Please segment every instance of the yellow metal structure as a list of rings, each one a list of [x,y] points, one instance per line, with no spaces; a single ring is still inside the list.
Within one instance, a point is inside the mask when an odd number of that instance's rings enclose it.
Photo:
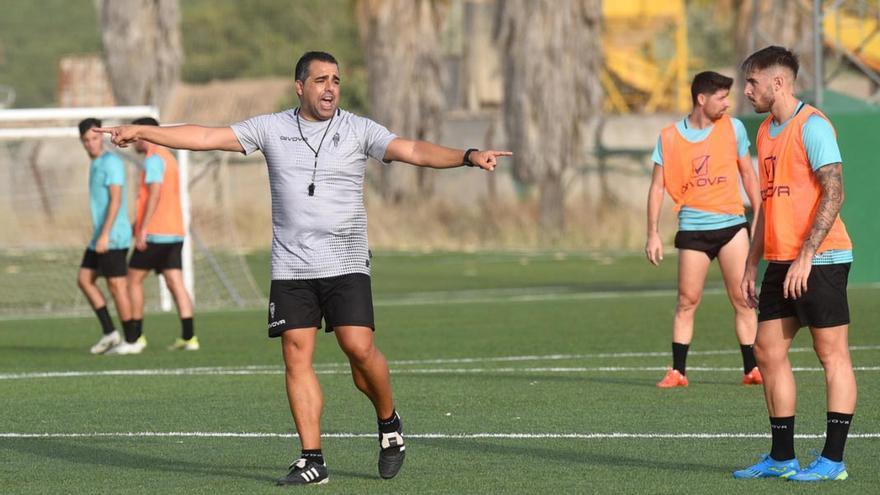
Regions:
[[[829,10],[823,15],[823,36],[826,44],[844,49],[855,55],[866,65],[875,71],[880,71],[880,24],[876,17],[865,17],[848,14],[838,9]]]
[[[601,80],[607,96],[606,109],[620,113],[642,112],[651,113],[660,110],[682,112],[688,111],[691,105],[688,75],[688,61],[687,30],[684,0],[603,0],[603,44],[605,60],[605,67]]]

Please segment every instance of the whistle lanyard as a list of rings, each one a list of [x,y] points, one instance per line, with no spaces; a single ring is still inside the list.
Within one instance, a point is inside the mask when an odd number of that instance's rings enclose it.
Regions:
[[[309,148],[314,154],[315,159],[311,181],[310,185],[308,187],[308,196],[314,196],[316,187],[315,183],[319,152],[332,124],[334,118],[339,112],[338,108],[326,126],[323,136],[316,150],[312,147],[304,136],[301,127],[299,115],[299,108],[295,112],[295,114],[298,128],[301,139]]]

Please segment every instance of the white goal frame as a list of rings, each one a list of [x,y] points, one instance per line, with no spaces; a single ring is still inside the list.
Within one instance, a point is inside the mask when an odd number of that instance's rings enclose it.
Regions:
[[[159,119],[159,110],[152,106],[117,106],[110,107],[41,108],[37,109],[0,109],[0,141],[69,137],[79,138],[79,132],[76,126],[63,126],[57,124],[75,122],[91,117],[103,120],[124,121],[147,116]],[[182,254],[182,267],[184,282],[191,298],[195,302],[192,244],[190,229],[189,164],[189,150],[177,150],[180,181],[180,196],[185,232],[185,237]],[[159,277],[161,310],[170,311],[173,307],[173,301],[163,277]]]

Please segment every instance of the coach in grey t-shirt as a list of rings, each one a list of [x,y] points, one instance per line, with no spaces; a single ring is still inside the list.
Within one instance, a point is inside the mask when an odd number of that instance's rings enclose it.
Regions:
[[[306,120],[299,115],[297,109],[254,117],[231,127],[247,155],[258,149],[263,152],[267,162],[272,199],[273,234],[272,241],[272,280],[298,280],[323,278],[355,273],[370,274],[366,213],[363,198],[363,184],[368,157],[383,161],[388,145],[397,137],[384,127],[368,119],[340,110],[327,122]],[[313,195],[307,195],[314,173]],[[313,148],[319,152],[316,168]]]
[[[333,331],[350,362],[354,383],[371,401],[377,413],[380,446],[378,467],[381,478],[393,478],[403,465],[405,449],[400,418],[395,410],[387,361],[375,346],[366,214],[363,202],[363,182],[368,156],[385,162],[396,161],[432,168],[450,168],[469,165],[493,171],[498,157],[512,155],[504,151],[457,150],[426,142],[399,138],[375,122],[338,109],[340,78],[336,59],[324,52],[307,52],[296,64],[295,82],[300,108],[253,118],[229,127],[177,126],[172,127],[132,126],[98,129],[111,135],[114,143],[122,147],[140,139],[174,148],[197,150],[222,150],[250,153],[261,149],[267,162],[272,200],[273,233],[272,246],[272,277],[268,313],[269,336],[281,336],[288,399],[302,448],[299,458],[290,465],[288,474],[277,481],[281,485],[326,483],[330,477],[321,449],[320,422],[324,399],[311,362],[318,332],[324,320],[327,331]]]

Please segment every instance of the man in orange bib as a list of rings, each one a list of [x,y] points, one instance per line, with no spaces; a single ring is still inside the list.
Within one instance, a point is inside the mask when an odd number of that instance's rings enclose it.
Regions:
[[[182,250],[185,234],[180,195],[181,187],[177,162],[173,154],[165,147],[139,140],[135,145],[137,152],[145,154],[143,169],[140,175],[134,231],[135,248],[129,261],[128,281],[135,329],[132,335],[127,335],[124,343],[112,350],[119,354],[138,354],[147,345],[143,332],[143,320],[144,306],[143,281],[152,269],[163,276],[177,307],[181,323],[181,337],[169,346],[169,350],[197,351],[200,345],[194,333],[193,306],[183,280],[182,269]],[[160,125],[154,118],[146,117],[135,120],[133,124],[156,126]]]
[[[735,312],[735,328],[743,359],[743,384],[760,384],[762,378],[754,357],[753,348],[757,323],[754,310],[749,307],[740,290],[741,276],[749,249],[748,226],[740,193],[740,179],[756,211],[760,204],[758,183],[749,154],[749,142],[744,126],[740,121],[725,114],[730,105],[728,98],[733,79],[708,70],[696,75],[691,86],[693,110],[687,117],[664,128],[659,137],[653,158],[655,165],[648,197],[648,215],[646,255],[651,264],[658,265],[663,257],[663,245],[657,230],[664,188],[673,200],[679,217],[679,231],[675,238],[675,246],[679,249],[678,298],[673,325],[673,366],[656,386],[663,388],[687,387],[686,358],[694,330],[694,315],[702,296],[705,278],[711,261],[718,258],[728,295]]]
[[[770,418],[772,441],[771,451],[756,464],[733,474],[738,478],[779,477],[797,481],[845,480],[848,476],[843,460],[843,450],[856,403],[857,389],[848,347],[849,312],[846,289],[852,257],[852,244],[839,214],[843,199],[842,162],[833,127],[824,113],[796,99],[793,89],[799,66],[796,55],[783,47],[771,46],[752,54],[741,66],[746,79],[745,94],[758,113],[771,112],[758,130],[757,144],[763,206],[756,220],[756,230],[742,282],[743,295],[759,312],[755,354],[764,376],[764,392]],[[788,351],[797,332],[803,326],[809,327],[816,353],[824,368],[827,394],[827,425],[825,445],[821,454],[806,468],[800,470],[793,446],[796,388]],[[758,262],[762,255],[769,262],[757,298],[755,287]]]

